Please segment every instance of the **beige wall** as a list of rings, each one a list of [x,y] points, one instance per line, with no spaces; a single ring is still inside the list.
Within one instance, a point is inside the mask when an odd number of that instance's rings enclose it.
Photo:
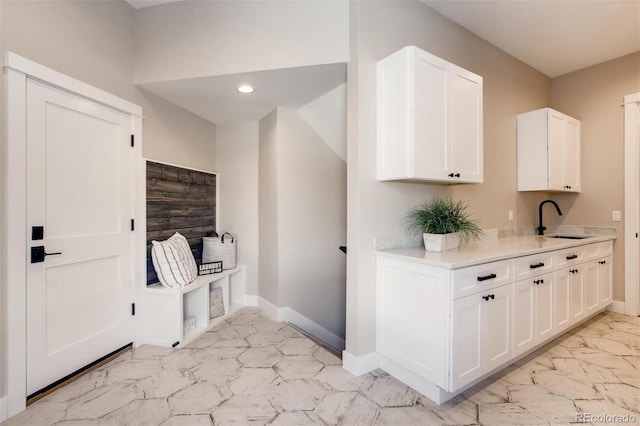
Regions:
[[[436,195],[447,193],[470,202],[470,208],[482,227],[489,228],[534,225],[538,205],[544,194],[519,194],[516,190],[516,114],[545,106],[550,103],[550,82],[548,78],[491,45],[418,2],[360,1],[351,4],[351,39],[352,47],[348,78],[348,188],[349,192],[348,225],[347,352],[355,356],[362,356],[375,351],[375,274],[374,237],[402,235],[404,230],[402,221],[408,209]],[[414,45],[470,70],[484,77],[484,156],[485,184],[448,186],[443,185],[379,182],[375,180],[376,148],[376,93],[375,62],[407,45]],[[508,208],[516,211],[516,221],[508,222]]]
[[[344,254],[338,248],[346,243],[346,164],[304,119],[294,109],[278,108],[260,121],[259,160],[259,296],[279,308],[290,308],[325,329],[340,339],[344,339],[346,262]],[[297,324],[304,329],[306,324]]]
[[[347,62],[349,57],[348,44],[347,0],[265,1],[219,1],[185,1],[141,9],[136,13],[136,54],[135,81],[139,83],[163,81],[215,75],[220,75],[322,64]]]
[[[614,300],[624,301],[624,222],[611,222],[611,210],[624,211],[624,111],[621,106],[624,95],[640,92],[640,52],[552,79],[551,89],[551,107],[581,120],[581,166],[582,174],[581,179],[582,191],[580,195],[561,194],[553,197],[562,207],[565,214],[561,223],[616,227],[617,239],[614,244]]]
[[[278,240],[279,282],[281,297],[281,306],[288,306],[340,338],[344,338],[346,259],[338,247],[346,244],[346,164],[296,111],[283,108],[278,108]]]
[[[278,116],[278,110],[276,109],[262,119],[259,123],[259,234],[259,296],[279,308],[281,301],[279,284],[278,245],[278,209],[277,196],[278,174],[278,130],[277,126]]]
[[[258,121],[248,121],[219,125],[216,129],[216,169],[218,173],[219,185],[218,200],[219,204],[218,231],[223,232],[229,232],[237,238],[238,261],[247,266],[246,273],[246,294],[258,296],[259,231],[258,186],[259,163],[258,148]]]

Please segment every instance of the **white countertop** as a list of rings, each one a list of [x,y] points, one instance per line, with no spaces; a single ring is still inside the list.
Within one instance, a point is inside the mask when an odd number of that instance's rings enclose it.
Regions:
[[[594,243],[615,240],[615,235],[595,235],[582,239],[573,239],[551,238],[547,236],[516,236],[481,240],[459,249],[442,252],[427,252],[422,247],[379,250],[375,252],[377,256],[381,256],[452,269],[456,269],[494,261],[536,254],[549,251],[558,250]]]

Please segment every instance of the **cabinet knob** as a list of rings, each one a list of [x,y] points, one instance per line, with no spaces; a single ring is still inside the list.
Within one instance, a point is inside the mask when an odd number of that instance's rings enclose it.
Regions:
[[[460,173],[455,173],[454,177],[455,176],[456,177],[460,177],[461,176]]]

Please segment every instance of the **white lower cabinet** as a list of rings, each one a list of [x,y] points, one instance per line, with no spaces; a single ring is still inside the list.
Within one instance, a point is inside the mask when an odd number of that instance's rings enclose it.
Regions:
[[[521,354],[552,337],[555,331],[554,312],[554,273],[549,273],[514,283],[514,319],[513,324],[514,338],[514,356]]]
[[[557,331],[561,331],[582,320],[586,316],[585,293],[584,270],[584,264],[561,269],[555,272],[556,290],[556,323]]]
[[[376,350],[381,368],[388,366],[390,373],[402,381],[426,394],[437,387],[435,401],[442,403],[502,366],[508,365],[514,358],[528,353],[572,326],[606,307],[611,301],[611,241],[566,250],[559,250],[453,269],[381,255],[377,259]]]
[[[452,349],[451,372],[451,389],[456,390],[478,377],[506,362],[512,357],[511,332],[513,301],[513,286],[509,284],[452,301]]]
[[[585,284],[586,316],[608,306],[612,301],[612,265],[611,256],[589,261],[585,265]]]

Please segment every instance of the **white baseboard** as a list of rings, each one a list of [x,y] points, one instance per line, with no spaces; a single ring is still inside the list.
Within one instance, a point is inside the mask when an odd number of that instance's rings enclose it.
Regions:
[[[379,364],[377,354],[374,352],[368,354],[360,357],[356,357],[345,350],[342,352],[343,368],[355,376],[359,376],[365,374],[378,368]]]
[[[245,295],[244,298],[244,305],[247,306],[252,306],[257,307],[258,305],[258,296],[254,295]]]
[[[614,301],[605,309],[608,311],[614,312],[616,313],[625,314],[625,302],[618,301]]]
[[[0,398],[0,422],[7,420],[8,416],[8,407],[7,396]]]
[[[321,340],[330,346],[338,350],[344,349],[345,345],[345,340],[303,315],[289,307],[279,308],[259,296],[257,305],[271,320],[288,322],[298,327]]]
[[[288,306],[280,309],[281,322],[283,321],[291,323],[312,335],[328,345],[341,352],[345,347],[345,343],[344,339],[336,335]]]
[[[280,314],[280,309],[268,301],[263,298],[258,296],[257,299],[257,306],[266,314],[269,319],[276,321],[281,321]]]

